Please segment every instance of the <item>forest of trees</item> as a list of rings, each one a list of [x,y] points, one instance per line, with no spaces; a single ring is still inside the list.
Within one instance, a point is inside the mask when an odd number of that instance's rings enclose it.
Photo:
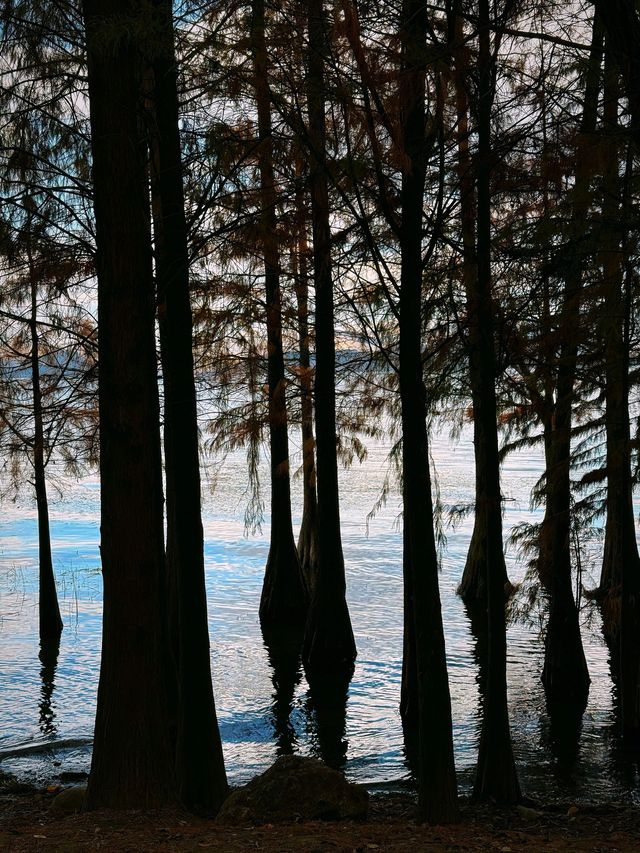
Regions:
[[[367,438],[387,438],[402,495],[404,618],[401,717],[424,820],[437,825],[457,820],[458,810],[450,697],[438,577],[437,514],[430,459],[430,428],[435,419],[465,419],[472,424],[476,467],[473,535],[458,587],[483,654],[482,723],[474,797],[514,804],[521,794],[508,725],[506,617],[510,611],[542,601],[545,643],[543,683],[549,709],[582,715],[591,685],[582,643],[577,596],[585,592],[599,609],[617,691],[621,735],[627,748],[640,750],[640,564],[632,493],[640,478],[639,340],[640,278],[640,4],[635,0],[559,3],[555,0],[396,0],[248,0],[244,2],[145,0],[3,0],[0,4],[0,460],[6,492],[32,487],[38,510],[40,561],[40,639],[46,650],[62,633],[48,523],[47,484],[52,460],[74,474],[99,469],[104,600],[102,660],[87,807],[153,807],[180,802],[196,813],[215,814],[228,790],[211,680],[201,505],[202,454],[245,448],[252,487],[246,524],[259,524],[263,507],[256,461],[265,449],[270,459],[270,544],[259,614],[265,641],[274,654],[285,648],[300,655],[311,691],[346,693],[357,653],[346,596],[338,470],[365,455]],[[531,498],[545,511],[540,524],[519,529],[520,546],[529,558],[525,597],[506,577],[500,466],[508,452],[540,445],[546,466]],[[605,529],[598,588],[582,590],[578,544],[596,523]],[[290,437],[301,444],[304,506],[292,512]],[[291,519],[303,515],[297,543]]]

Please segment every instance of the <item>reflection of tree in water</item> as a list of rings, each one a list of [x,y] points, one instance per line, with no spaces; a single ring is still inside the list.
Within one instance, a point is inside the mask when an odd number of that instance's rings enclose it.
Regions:
[[[574,770],[580,754],[580,740],[582,732],[583,704],[564,704],[547,702],[546,713],[541,711],[540,720],[541,746],[553,756],[556,777],[566,783],[572,781]],[[488,671],[487,667],[488,637],[486,618],[481,607],[465,606],[474,642],[473,653],[477,669],[476,679],[479,691],[478,704],[478,734],[480,730],[483,705],[487,687]]]
[[[315,675],[309,688],[305,708],[308,718],[312,754],[321,759],[328,765],[336,769],[342,769],[346,762],[348,743],[345,739],[346,711],[350,678],[334,676],[329,675]]]
[[[481,605],[475,605],[471,603],[465,603],[465,611],[469,621],[470,629],[473,639],[473,657],[477,668],[476,679],[478,687],[478,736],[480,733],[482,712],[487,683],[488,667],[488,629],[486,611]]]
[[[272,671],[273,692],[271,715],[277,756],[292,754],[297,741],[295,730],[290,719],[295,691],[301,676],[300,650],[302,637],[300,632],[263,632],[263,637]]]
[[[56,735],[58,726],[55,722],[55,712],[52,706],[52,697],[55,687],[55,675],[58,659],[60,645],[59,640],[42,641],[40,649],[39,658],[42,665],[40,674],[41,680],[41,697],[39,705],[39,721],[40,731],[46,735]]]

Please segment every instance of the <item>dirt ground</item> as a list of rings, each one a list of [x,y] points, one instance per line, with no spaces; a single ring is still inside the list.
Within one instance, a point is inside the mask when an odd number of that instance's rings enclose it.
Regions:
[[[0,850],[21,853],[25,851],[58,851],[64,853],[79,851],[101,851],[127,853],[211,850],[237,853],[256,850],[271,853],[366,853],[372,851],[451,853],[455,851],[497,851],[501,853],[547,851],[567,851],[640,853],[640,809],[566,805],[534,809],[498,810],[462,802],[462,821],[456,826],[428,827],[416,823],[415,803],[411,795],[393,794],[372,796],[368,821],[327,823],[309,822],[251,827],[230,827],[178,812],[105,812],[60,816],[48,812],[55,791],[5,793],[0,798]]]

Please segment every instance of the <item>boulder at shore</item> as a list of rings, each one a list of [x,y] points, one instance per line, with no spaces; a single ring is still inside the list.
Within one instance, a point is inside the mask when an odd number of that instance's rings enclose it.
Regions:
[[[234,791],[223,804],[217,819],[221,823],[232,824],[292,822],[302,820],[330,820],[361,819],[366,817],[368,805],[368,795],[365,789],[348,781],[337,771],[332,769],[317,759],[297,756],[283,756],[277,760],[273,766],[241,788]]]
[[[76,813],[82,811],[86,792],[86,785],[78,785],[64,789],[54,797],[50,805],[49,810],[51,814],[64,815]]]

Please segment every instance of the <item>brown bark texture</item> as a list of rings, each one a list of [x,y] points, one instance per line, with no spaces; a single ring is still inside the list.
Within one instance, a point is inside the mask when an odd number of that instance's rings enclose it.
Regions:
[[[495,322],[492,289],[491,248],[491,173],[492,167],[491,112],[493,100],[494,55],[491,48],[489,0],[479,0],[478,57],[478,165],[476,175],[477,218],[476,239],[477,275],[467,296],[468,340],[471,386],[474,390],[474,435],[476,459],[482,459],[483,481],[476,481],[476,512],[485,516],[486,550],[484,566],[486,591],[487,675],[474,795],[476,799],[512,803],[520,799],[520,791],[511,742],[507,701],[506,662],[505,571],[502,535],[502,509],[497,427],[497,407],[495,387],[497,374],[494,335]]]
[[[308,111],[308,137],[310,149],[310,188],[312,220],[314,281],[316,302],[315,330],[316,352],[315,408],[316,422],[318,513],[318,569],[316,585],[311,602],[303,646],[303,661],[308,678],[313,679],[314,673],[333,672],[337,677],[350,678],[353,671],[356,649],[346,598],[345,567],[341,541],[336,431],[335,349],[329,198],[327,181],[324,66],[327,49],[327,22],[322,0],[311,0],[308,4],[308,60],[307,83]]]
[[[425,120],[425,98],[427,9],[418,0],[404,0],[401,29],[402,61],[400,84],[403,144],[406,163],[402,178],[401,197],[402,221],[400,235],[401,264],[399,337],[403,480],[403,572],[405,587],[404,702],[405,712],[413,705],[417,720],[417,756],[419,809],[422,819],[433,824],[449,823],[458,819],[457,790],[453,751],[451,707],[438,579],[438,565],[435,541],[427,428],[427,404],[422,361],[422,244],[424,189],[426,169]]]
[[[181,801],[192,811],[211,814],[217,811],[227,794],[227,783],[212,686],[204,562],[197,406],[192,347],[192,318],[190,297],[188,229],[185,214],[180,141],[176,67],[171,3],[166,0],[155,0],[154,9],[157,32],[149,47],[153,77],[151,139],[156,169],[153,182],[157,212],[154,222],[162,224],[154,247],[160,318],[162,366],[164,387],[165,463],[167,494],[167,523],[173,603],[178,690],[176,746],[176,774]]]
[[[34,426],[33,461],[38,529],[39,582],[39,636],[41,643],[58,642],[63,628],[56,588],[51,546],[47,489],[42,394],[40,378],[40,348],[37,319],[37,292],[36,273],[30,249],[28,254],[31,296],[31,313],[30,322],[31,344],[31,372]]]
[[[87,0],[81,5],[86,29],[97,253],[100,379],[99,384],[101,501],[101,549],[104,590],[103,641],[92,762],[86,798],[86,808],[147,808],[174,803],[177,798],[168,698],[170,662],[166,624],[161,456],[154,323],[155,313],[147,171],[147,145],[140,119],[141,75],[140,47],[130,21],[135,21],[140,8],[128,0]]]
[[[290,471],[285,366],[283,349],[280,274],[280,252],[276,213],[277,197],[274,175],[271,107],[268,54],[265,33],[265,0],[253,0],[251,30],[254,82],[258,122],[258,160],[260,175],[260,226],[262,257],[264,266],[267,339],[269,434],[271,470],[271,515],[270,544],[260,604],[260,618],[263,629],[286,629],[305,622],[308,603],[308,595],[293,536],[290,487]]]

